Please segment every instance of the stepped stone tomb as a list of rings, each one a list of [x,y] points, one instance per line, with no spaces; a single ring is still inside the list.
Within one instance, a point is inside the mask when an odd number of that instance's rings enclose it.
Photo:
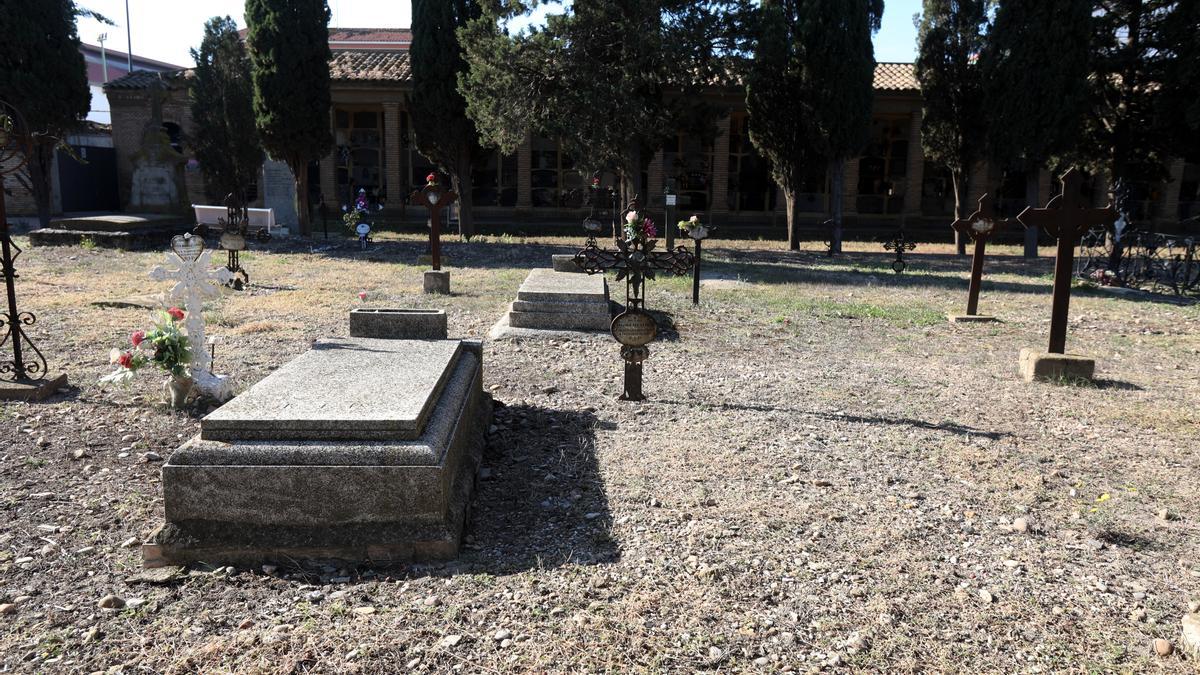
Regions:
[[[511,304],[509,312],[493,330],[493,335],[508,328],[565,331],[607,331],[612,321],[607,283],[603,276],[593,276],[539,268],[532,270],[519,289],[516,300]]]
[[[161,471],[166,521],[142,549],[147,568],[194,562],[242,564],[304,560],[335,560],[378,564],[454,557],[457,553],[491,416],[491,399],[482,389],[482,343],[455,339],[353,338],[318,340],[311,349],[204,418],[199,434],[174,451]]]

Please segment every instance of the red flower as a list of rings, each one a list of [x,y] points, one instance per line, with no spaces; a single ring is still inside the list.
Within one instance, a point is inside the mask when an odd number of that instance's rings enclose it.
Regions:
[[[428,174],[426,178],[427,182],[431,184],[436,183],[437,179],[436,174],[431,172],[432,173]]]
[[[118,365],[122,367],[127,369],[131,368],[133,361],[133,357],[130,352],[126,352],[121,354],[117,361]]]
[[[361,301],[365,301],[367,297],[367,293],[365,292],[361,292],[357,295]]]
[[[179,321],[183,319],[185,315],[183,311],[177,307],[172,307],[167,310],[167,314],[175,321]]]
[[[597,176],[592,179],[592,183],[593,187],[599,187],[600,185],[600,180]]]
[[[132,345],[136,348],[144,341],[145,337],[145,332],[140,330],[135,332],[131,336],[131,341]]]

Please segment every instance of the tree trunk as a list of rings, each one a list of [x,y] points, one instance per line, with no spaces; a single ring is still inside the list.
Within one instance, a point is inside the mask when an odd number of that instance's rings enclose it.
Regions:
[[[51,211],[52,185],[51,171],[53,163],[55,144],[49,141],[38,141],[33,145],[31,154],[28,159],[30,182],[36,206],[38,220],[42,228],[49,227]]]
[[[1040,206],[1039,201],[1038,188],[1039,182],[1038,177],[1039,167],[1031,167],[1026,174],[1026,199],[1027,205],[1036,208]],[[1024,237],[1024,258],[1038,258],[1038,228],[1034,227],[1025,228]]]
[[[845,159],[837,159],[829,163],[830,179],[830,196],[831,218],[833,222],[830,237],[830,254],[838,254],[842,253],[842,236]]]
[[[476,232],[473,215],[473,202],[471,172],[472,166],[470,148],[464,148],[460,153],[455,173],[452,177],[453,188],[458,195],[459,209],[459,234],[465,240],[469,240]]]
[[[311,237],[311,229],[308,196],[308,163],[301,161],[294,164],[289,163],[293,173],[296,193],[295,200],[299,233],[303,237]]]
[[[787,225],[789,249],[796,252],[800,249],[799,218],[800,211],[796,193],[794,188],[788,187],[783,190],[785,198],[787,213]]]
[[[970,169],[953,169],[951,173],[955,194],[955,219],[959,220],[968,215],[965,211],[968,198],[968,180],[967,173]],[[967,235],[954,231],[954,238],[957,255],[966,256]]]

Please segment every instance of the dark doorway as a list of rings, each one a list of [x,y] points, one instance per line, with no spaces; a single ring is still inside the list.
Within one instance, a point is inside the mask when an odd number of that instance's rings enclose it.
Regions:
[[[116,171],[116,154],[114,148],[90,146],[73,146],[73,150],[78,159],[63,151],[56,153],[63,212],[92,211],[119,211],[119,204]]]

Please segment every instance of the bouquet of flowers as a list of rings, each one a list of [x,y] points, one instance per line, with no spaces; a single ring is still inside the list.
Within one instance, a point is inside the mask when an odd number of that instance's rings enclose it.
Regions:
[[[369,206],[365,189],[360,188],[357,198],[352,206],[343,206],[344,213],[343,218],[344,223],[352,232],[356,232],[356,228],[358,224],[369,211]]]
[[[630,210],[626,215],[626,222],[624,228],[625,239],[630,242],[639,241],[644,242],[653,239],[657,237],[657,230],[652,220],[648,217],[639,220],[639,214],[635,211]]]
[[[110,362],[118,367],[115,371],[102,378],[101,382],[125,383],[132,379],[135,373],[148,364],[156,366],[174,377],[186,377],[188,373],[187,367],[192,357],[188,340],[180,324],[186,314],[177,307],[155,313],[154,326],[149,331],[137,330],[130,337],[132,348],[123,351],[115,348],[110,353]]]
[[[707,237],[709,232],[710,228],[701,222],[698,215],[694,215],[685,221],[679,221],[677,225],[682,234],[684,234],[694,239],[702,239]]]

